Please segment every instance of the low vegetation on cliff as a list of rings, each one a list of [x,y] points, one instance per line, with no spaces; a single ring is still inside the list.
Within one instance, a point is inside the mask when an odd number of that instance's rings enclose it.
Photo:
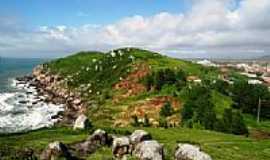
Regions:
[[[260,124],[255,124],[256,106],[258,97],[270,98],[270,93],[264,85],[249,85],[244,78],[240,77],[234,72],[228,74],[235,80],[233,84],[229,84],[222,78],[223,74],[218,68],[202,66],[188,61],[176,59],[152,52],[135,48],[122,48],[105,53],[97,52],[81,52],[74,55],[44,64],[38,72],[48,76],[52,75],[55,77],[48,82],[57,81],[57,86],[46,87],[60,97],[68,100],[72,94],[72,104],[79,107],[70,114],[78,114],[85,113],[95,128],[102,128],[110,132],[118,134],[130,133],[137,128],[142,128],[151,133],[154,138],[165,145],[166,159],[172,159],[174,149],[179,142],[187,142],[199,145],[215,159],[243,159],[252,157],[254,159],[265,159],[270,158],[270,153],[266,150],[270,147],[269,134],[270,124],[265,110],[262,116],[266,120]],[[50,142],[57,140],[70,144],[86,139],[87,131],[73,131],[67,128],[65,123],[50,129],[46,129],[18,135],[5,136],[1,139],[0,150],[8,146],[1,154],[7,154],[9,149],[34,148],[39,152]],[[88,159],[100,159],[110,157],[110,148],[104,148],[89,156]],[[268,140],[261,141],[253,138],[254,133],[256,138],[268,138]],[[33,136],[38,138],[33,140]],[[27,139],[32,142],[25,141]]]

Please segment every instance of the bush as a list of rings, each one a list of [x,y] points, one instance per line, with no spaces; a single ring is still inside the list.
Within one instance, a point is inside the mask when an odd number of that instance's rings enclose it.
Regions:
[[[160,91],[164,85],[174,85],[179,89],[180,89],[185,86],[186,76],[186,74],[181,70],[174,71],[174,70],[168,68],[166,69],[160,70],[152,73],[147,76],[143,79],[143,81],[148,91],[149,90],[152,88],[156,89],[156,90]]]
[[[163,117],[167,117],[172,115],[173,113],[173,109],[170,102],[166,101],[168,102],[165,102],[165,103],[161,109],[160,112],[160,116]]]
[[[244,122],[243,116],[242,115],[240,111],[237,111],[233,114],[232,119],[232,133],[235,134],[239,135],[248,134],[248,130]]]
[[[161,127],[168,128],[168,126],[167,121],[165,117],[160,117],[159,120],[159,126]]]
[[[196,106],[193,105],[195,104],[191,101],[187,101],[184,105],[183,109],[181,111],[181,117],[183,121],[186,121],[192,118],[193,117],[194,109]]]

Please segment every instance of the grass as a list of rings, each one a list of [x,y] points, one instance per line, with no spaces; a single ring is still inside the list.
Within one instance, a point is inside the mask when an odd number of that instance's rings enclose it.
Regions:
[[[212,92],[212,100],[211,98],[213,105],[214,103],[215,108],[215,112],[216,112],[218,117],[221,118],[223,114],[225,109],[227,108],[231,108],[231,107],[233,103],[232,99],[231,98],[220,93],[214,90]]]
[[[26,148],[31,147],[29,148],[34,148],[38,150],[42,150],[49,142],[57,141],[61,141],[65,143],[69,143],[82,140],[86,138],[88,134],[86,132],[78,131],[72,131],[74,130],[68,128],[56,127],[57,128],[43,129],[37,131],[33,131],[28,133],[15,134],[7,135],[1,135],[0,138],[0,148],[4,148],[5,146],[14,147],[15,149]]]
[[[258,122],[257,124],[256,117],[253,116],[248,114],[245,114],[244,119],[247,125],[248,125],[250,129],[256,129],[268,132],[270,132],[270,120],[268,120],[262,119],[259,124]]]
[[[151,133],[152,137],[156,140],[163,144],[165,148],[166,160],[173,160],[173,156],[177,143],[189,143],[198,145],[215,160],[232,160],[230,159],[239,160],[249,159],[256,160],[262,160],[270,158],[270,140],[256,140],[246,137],[220,133],[205,130],[201,130],[182,128],[171,128],[167,129],[159,128],[141,128]],[[39,152],[46,147],[48,143],[57,140],[69,144],[80,141],[86,138],[89,135],[85,132],[75,131],[65,128],[53,128],[51,129],[45,129],[31,132],[23,134],[9,135],[1,136],[0,141],[0,147],[2,148],[8,146],[15,149],[31,148]],[[110,148],[106,147],[103,147],[93,154],[89,155],[88,159],[95,160],[109,159],[113,156]],[[114,128],[109,130],[109,132],[114,133],[122,134],[131,132],[135,130],[135,128]],[[134,159],[133,157],[128,159]]]

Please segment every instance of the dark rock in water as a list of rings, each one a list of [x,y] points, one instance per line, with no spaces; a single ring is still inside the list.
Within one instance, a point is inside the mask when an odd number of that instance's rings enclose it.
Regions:
[[[20,101],[18,101],[18,103],[23,104],[27,104],[28,102],[29,101],[22,100]]]
[[[50,118],[52,119],[57,119],[61,116],[59,115],[55,115]]]
[[[40,157],[41,160],[54,160],[58,159],[63,158],[67,160],[77,160],[77,158],[73,156],[72,155],[69,151],[66,145],[60,142],[56,141],[57,142],[50,143],[47,148],[43,151]]]
[[[28,95],[33,94],[33,92],[27,91],[26,94]]]

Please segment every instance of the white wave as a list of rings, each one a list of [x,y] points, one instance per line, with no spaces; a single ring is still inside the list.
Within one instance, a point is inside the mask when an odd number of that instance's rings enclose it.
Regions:
[[[22,84],[17,82],[13,85],[21,89],[25,89],[23,90],[12,93],[4,93],[0,94],[0,133],[12,133],[21,132],[38,129],[40,128],[53,126],[59,119],[52,118],[57,115],[60,111],[64,111],[64,105],[55,105],[50,103],[46,103],[42,101],[42,97],[37,95],[37,90],[33,87],[29,87],[29,84]],[[32,93],[30,94],[26,92]]]

